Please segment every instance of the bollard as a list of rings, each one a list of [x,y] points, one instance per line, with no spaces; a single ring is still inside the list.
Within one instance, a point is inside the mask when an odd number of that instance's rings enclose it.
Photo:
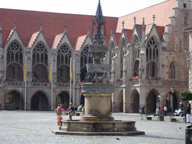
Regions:
[[[188,125],[190,126],[187,126],[185,136],[185,144],[192,144],[192,125]]]

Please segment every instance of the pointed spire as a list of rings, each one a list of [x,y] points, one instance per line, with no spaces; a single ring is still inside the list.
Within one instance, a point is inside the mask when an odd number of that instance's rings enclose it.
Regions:
[[[15,20],[14,25],[14,29],[16,29],[16,26],[17,24]]]
[[[155,24],[155,15],[153,15],[153,24]]]
[[[43,26],[41,22],[40,24],[40,31],[42,31],[42,26]]]
[[[66,33],[66,29],[67,27],[65,23],[64,29],[64,33]]]
[[[95,17],[92,24],[92,35],[94,42],[95,44],[95,42],[98,43],[103,43],[105,38],[106,33],[106,29],[105,22],[103,16],[101,7],[100,0],[99,1]],[[93,30],[95,24],[96,26],[96,34],[93,34]],[[102,34],[102,25],[104,27],[104,31]]]
[[[90,29],[88,25],[87,33],[89,36],[89,29]]]
[[[122,29],[124,29],[124,21],[122,21]]]
[[[113,25],[111,25],[111,33],[113,33]]]
[[[134,26],[136,23],[136,17],[134,17]]]
[[[145,27],[145,18],[143,18],[142,29],[146,28]]]
[[[144,45],[145,37],[145,18],[143,18],[142,29],[142,42]]]

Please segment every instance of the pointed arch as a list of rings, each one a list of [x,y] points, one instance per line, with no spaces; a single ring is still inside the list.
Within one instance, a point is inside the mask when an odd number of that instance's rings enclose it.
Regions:
[[[80,57],[80,77],[81,81],[88,81],[88,75],[86,67],[86,64],[91,63],[93,63],[93,57],[90,52],[89,49],[89,45],[85,46],[81,52]]]
[[[154,36],[153,36],[147,41],[146,54],[146,62],[153,61],[159,62],[159,44],[157,38]]]
[[[156,108],[159,106],[160,102],[159,98],[158,97],[159,93],[156,89],[152,89],[148,94],[146,98],[146,113],[155,113]]]
[[[5,95],[4,100],[4,109],[7,110],[19,110],[19,109],[23,110],[24,108],[23,98],[22,93],[16,90],[13,90],[9,92]]]
[[[49,110],[49,102],[46,94],[42,91],[39,91],[34,94],[33,95],[31,98],[31,110],[40,110],[44,111]]]
[[[65,91],[63,91],[59,93],[56,98],[56,105],[61,104],[62,104],[62,106],[66,111],[68,109],[69,105],[69,92]]]
[[[131,104],[132,112],[137,113],[139,112],[140,96],[139,92],[135,89],[131,92]]]
[[[70,71],[69,73],[70,69],[70,59],[72,56],[72,51],[69,47],[67,43],[65,43],[59,47],[57,51],[57,81],[61,81],[59,82],[63,81],[68,82],[70,79],[70,75],[69,77]]]
[[[147,42],[146,53],[146,73],[147,75],[145,76],[150,77],[158,77],[159,75],[159,64],[160,66],[159,61],[159,43],[157,38],[155,37],[157,36],[152,36],[152,38],[151,36]]]
[[[37,43],[33,49],[32,58],[32,81],[48,81],[48,49],[45,44],[41,41]]]
[[[13,41],[9,44],[6,53],[7,51],[6,56],[6,80],[11,80],[16,79],[20,81],[24,80],[23,79],[23,60],[24,58],[23,53],[23,49],[19,41],[15,40]]]

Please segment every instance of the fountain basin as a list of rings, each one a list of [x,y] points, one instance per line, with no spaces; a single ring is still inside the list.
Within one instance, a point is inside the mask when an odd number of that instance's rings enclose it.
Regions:
[[[59,130],[52,131],[52,133],[57,134],[62,134],[64,135],[69,134],[88,135],[142,135],[146,134],[142,131],[137,131],[135,125],[135,121],[126,121],[122,120],[108,121],[95,122],[87,121],[71,120],[73,121],[61,121],[61,125]]]
[[[111,66],[108,64],[94,64],[88,63],[90,64],[86,64],[87,67],[87,71],[90,73],[96,73],[94,72],[101,73],[108,73],[106,72],[110,71]]]
[[[99,93],[111,94],[114,90],[114,86],[111,84],[82,84],[81,86],[81,90],[83,94],[87,94],[85,93],[90,94],[94,94],[98,93],[101,94]]]

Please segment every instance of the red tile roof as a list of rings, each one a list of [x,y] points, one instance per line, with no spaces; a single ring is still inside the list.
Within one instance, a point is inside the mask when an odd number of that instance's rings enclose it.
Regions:
[[[28,46],[30,40],[32,35],[36,32],[40,30],[40,24],[42,24],[42,30],[50,47],[52,47],[52,43],[55,36],[64,32],[64,28],[65,24],[67,26],[66,30],[69,38],[73,47],[75,47],[75,43],[78,36],[81,36],[87,34],[87,30],[88,26],[92,28],[92,21],[94,17],[94,16],[83,15],[73,14],[63,14],[59,13],[43,12],[30,11],[20,10],[4,9],[0,8],[0,21],[2,25],[3,41],[3,45],[4,45],[10,33],[10,31],[14,28],[14,24],[15,20],[17,23],[16,27],[23,42],[25,46]],[[111,32],[111,26],[112,24],[115,29],[116,27],[118,18],[114,17],[104,17],[106,24],[107,32]]]
[[[173,14],[173,10],[171,9],[176,7],[176,0],[167,0],[167,1],[154,5],[138,11],[132,13],[124,16],[123,17],[119,17],[117,27],[116,32],[121,32],[122,26],[122,21],[124,21],[124,28],[127,29],[132,29],[134,24],[134,17],[136,17],[136,23],[138,24],[142,24],[143,18],[145,18],[145,23],[146,25],[152,23],[153,23],[153,15],[155,15],[155,24],[160,26],[164,26],[168,24],[169,24],[169,16],[170,18]]]
[[[45,12],[41,12],[21,10],[4,9],[0,8],[0,21],[2,26],[3,40],[3,45],[4,45],[11,31],[14,27],[15,20],[17,23],[16,27],[23,42],[26,47],[30,47],[34,41],[35,37],[37,33],[40,29],[40,24],[42,24],[42,30],[50,47],[55,49],[61,37],[64,32],[64,28],[65,24],[67,27],[66,29],[68,37],[74,49],[78,49],[79,45],[82,40],[82,36],[86,35],[88,26],[91,28],[92,26],[92,21],[95,16],[72,14],[68,14]],[[164,31],[164,26],[169,23],[169,17],[172,16],[172,8],[176,7],[176,0],[168,0],[158,4],[124,16],[119,18],[113,17],[104,17],[106,24],[107,31],[106,40],[106,44],[108,44],[110,34],[111,30],[111,24],[116,31],[114,33],[117,44],[118,46],[122,30],[122,21],[124,21],[124,27],[126,31],[129,43],[132,35],[132,31],[134,24],[134,17],[136,17],[136,23],[138,27],[141,36],[142,24],[143,18],[145,18],[146,33],[148,33],[147,29],[147,25],[150,25],[153,21],[153,15],[155,15],[155,24],[158,25],[157,29],[162,40],[162,35]]]

